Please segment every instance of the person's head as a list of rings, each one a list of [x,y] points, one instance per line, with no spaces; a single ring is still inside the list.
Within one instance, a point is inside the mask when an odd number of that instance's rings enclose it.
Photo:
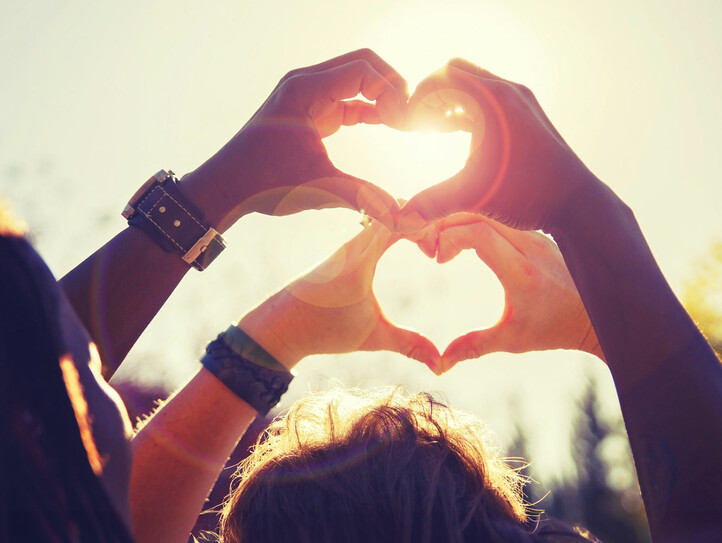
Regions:
[[[130,458],[126,440],[126,420],[119,402],[100,375],[97,354],[86,333],[45,264],[24,238],[22,229],[0,202],[0,444],[2,467],[0,485],[0,540],[5,541],[84,541],[103,542],[132,540],[122,517],[127,518],[127,489]]]
[[[237,483],[224,507],[220,533],[223,543],[266,543],[281,541],[367,543],[441,542],[458,543],[557,541],[590,541],[560,523],[538,523],[529,519],[521,491],[525,480],[501,458],[497,448],[488,447],[488,431],[477,419],[449,408],[427,394],[405,395],[397,389],[378,393],[335,391],[306,396],[297,402],[286,416],[273,422],[248,458],[239,466]]]

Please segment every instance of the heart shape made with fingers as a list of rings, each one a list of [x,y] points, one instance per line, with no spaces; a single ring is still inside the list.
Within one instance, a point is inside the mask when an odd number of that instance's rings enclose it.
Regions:
[[[389,248],[378,264],[374,281],[374,291],[381,307],[389,320],[401,326],[420,331],[434,343],[440,352],[459,335],[471,330],[492,327],[499,319],[504,309],[504,291],[494,273],[470,251],[465,251],[448,263],[440,265],[423,253],[416,244],[407,240],[400,240]],[[370,179],[394,195],[408,197],[453,175],[463,167],[468,155],[471,134],[465,132],[425,133],[397,131],[384,126],[357,125],[350,129],[343,129],[324,140],[331,160],[339,168],[361,178]]]
[[[378,263],[374,281],[374,291],[381,307],[388,319],[398,325],[420,331],[434,343],[441,353],[456,337],[471,330],[491,327],[499,320],[504,308],[504,293],[502,285],[491,270],[471,251],[464,251],[447,263],[439,264],[424,254],[415,243],[402,239],[390,247]]]

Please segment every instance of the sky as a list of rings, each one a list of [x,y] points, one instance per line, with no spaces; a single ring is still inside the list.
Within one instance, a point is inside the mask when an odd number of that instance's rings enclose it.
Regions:
[[[161,167],[181,175],[196,168],[242,127],[286,72],[362,47],[371,47],[408,79],[411,88],[454,56],[466,58],[502,76],[530,86],[553,123],[584,162],[632,207],[653,251],[675,291],[681,294],[697,263],[722,235],[718,209],[722,196],[722,102],[722,3],[714,1],[436,1],[371,0],[361,3],[332,1],[282,2],[26,1],[0,3],[0,192],[29,224],[37,245],[56,275],[61,276],[125,226],[119,212],[138,186]],[[328,255],[360,229],[360,216],[347,210],[327,210],[288,217],[246,216],[226,234],[229,248],[205,273],[190,273],[129,356],[117,378],[179,386],[195,371],[203,344],[271,293]],[[527,429],[538,466],[551,473],[565,470],[561,446],[569,429],[570,408],[588,375],[596,377],[609,417],[619,417],[611,379],[602,362],[581,353],[555,351],[522,355],[497,354],[461,364],[439,379],[418,363],[387,352],[314,357],[303,362],[286,401],[335,377],[352,386],[404,384],[411,389],[440,392],[451,404],[483,416],[504,440],[510,437],[515,420]],[[399,242],[381,259],[374,286],[383,309],[394,322],[422,330],[442,348],[458,334],[495,323],[503,308],[503,291],[492,273],[468,252],[447,264],[435,265],[408,242]],[[407,197],[461,169],[468,152],[469,134],[406,134],[382,126],[345,128],[325,141],[330,157],[339,168],[379,184],[398,197]]]

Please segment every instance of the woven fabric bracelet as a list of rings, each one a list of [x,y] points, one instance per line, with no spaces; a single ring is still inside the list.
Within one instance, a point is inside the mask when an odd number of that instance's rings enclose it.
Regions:
[[[264,416],[279,402],[281,397],[287,390],[294,375],[290,372],[251,338],[236,326],[232,325],[226,332],[222,333],[206,347],[206,353],[201,360],[202,365],[239,397]]]

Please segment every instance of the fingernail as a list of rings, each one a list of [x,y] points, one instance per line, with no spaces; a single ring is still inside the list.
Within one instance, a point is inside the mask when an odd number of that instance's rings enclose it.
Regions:
[[[426,256],[433,259],[437,256],[438,246],[437,240],[438,236],[434,228],[427,228],[416,234],[409,235],[407,239],[412,239]]]
[[[438,376],[443,375],[443,366],[440,358],[435,358],[434,360],[426,362],[427,367],[429,367],[434,374]]]
[[[449,355],[443,354],[441,360],[442,372],[445,372],[452,368],[457,363],[462,359],[456,355]]]
[[[424,254],[428,257],[432,259],[436,257],[436,249],[435,245],[426,243],[424,239],[418,243],[418,246]]]

